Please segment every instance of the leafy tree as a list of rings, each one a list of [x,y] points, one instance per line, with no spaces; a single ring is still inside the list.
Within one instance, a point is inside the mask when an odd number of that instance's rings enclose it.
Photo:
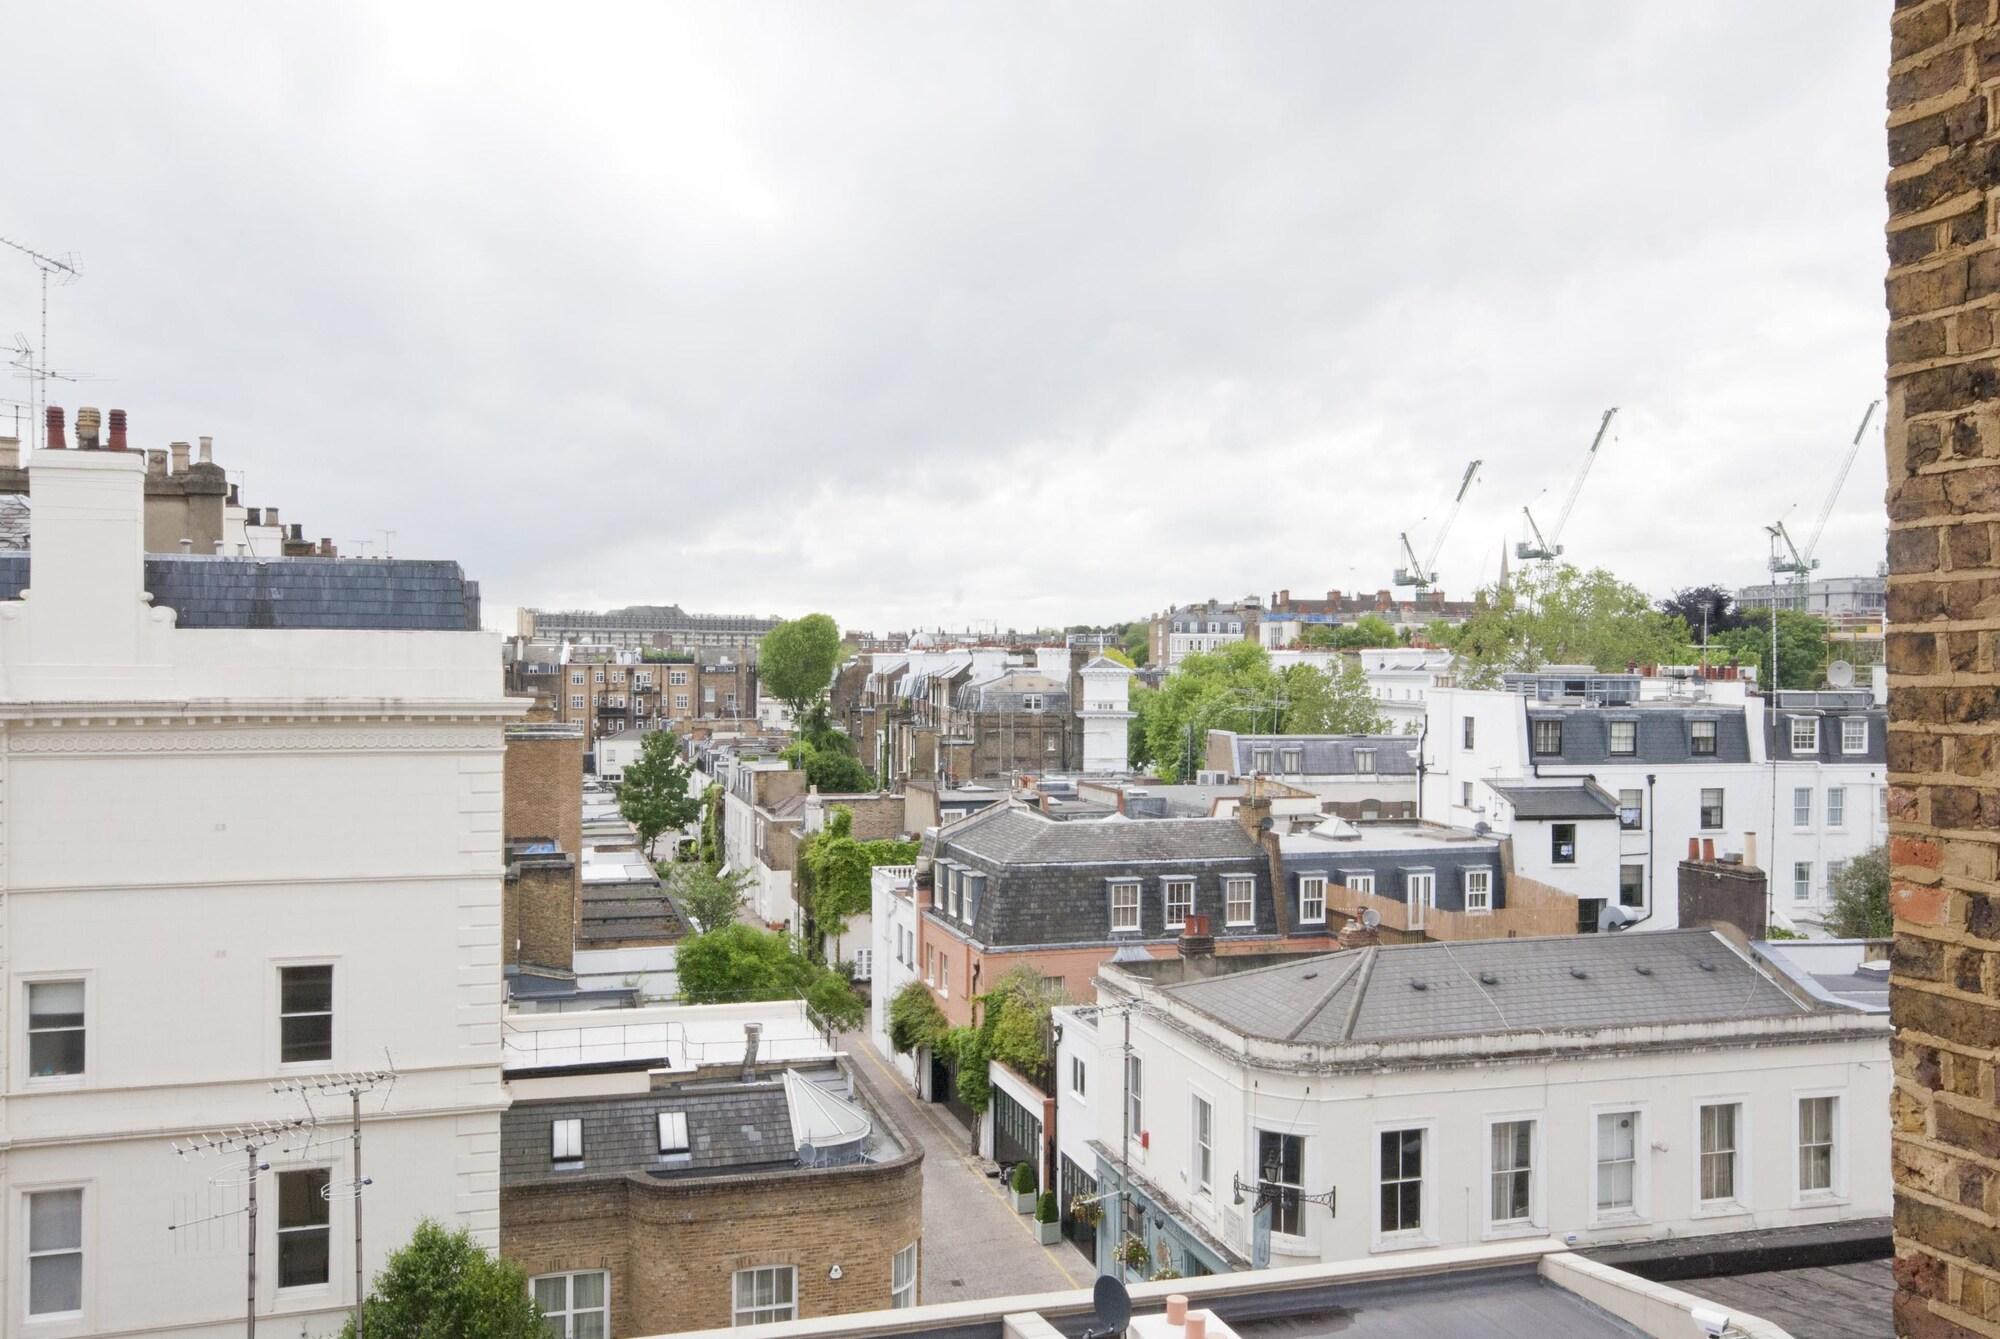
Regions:
[[[809,784],[824,794],[854,794],[874,791],[877,787],[876,775],[851,754],[835,749],[817,747],[801,738],[785,749],[781,755],[790,765],[803,769]]]
[[[1681,618],[1694,638],[1699,638],[1705,627],[1710,637],[1739,628],[1743,623],[1743,613],[1736,607],[1732,593],[1725,588],[1713,584],[1678,589],[1668,598],[1659,603],[1662,613]]]
[[[701,817],[701,799],[691,792],[691,765],[680,749],[678,737],[670,730],[649,731],[642,743],[640,757],[625,769],[618,791],[620,814],[635,827],[650,859],[660,834],[670,831],[679,832]]]
[[[840,661],[841,639],[838,627],[828,614],[816,613],[778,624],[765,635],[759,651],[759,674],[765,688],[802,718],[812,705],[826,694]]]
[[[1842,938],[1887,938],[1895,932],[1890,902],[1889,864],[1885,846],[1878,846],[1851,860],[1833,880],[1830,910],[1825,926],[1832,935]]]
[[[892,1047],[899,1053],[908,1053],[920,1048],[937,1049],[950,1029],[949,1023],[936,1004],[929,987],[919,980],[912,980],[899,990],[889,1002],[889,1037]]]
[[[1282,723],[1283,700],[1281,682],[1270,666],[1268,654],[1254,642],[1241,641],[1212,652],[1191,654],[1183,659],[1157,690],[1141,689],[1134,694],[1135,709],[1143,723],[1146,761],[1168,782],[1191,776],[1199,767],[1206,748],[1206,732],[1211,729],[1247,731],[1269,730]]]
[[[1482,592],[1484,606],[1457,629],[1437,629],[1437,637],[1458,655],[1461,681],[1466,687],[1495,687],[1504,671],[1534,669],[1546,664],[1587,664],[1601,670],[1622,670],[1629,664],[1673,663],[1685,653],[1688,637],[1685,622],[1653,607],[1643,592],[1603,569],[1581,570],[1569,564],[1531,567],[1514,578],[1506,588]]]
[[[667,867],[669,886],[674,897],[693,921],[696,932],[707,932],[735,922],[747,895],[748,872],[740,871],[724,875],[702,863],[683,863]]]
[[[810,837],[801,845],[798,863],[799,900],[806,910],[819,941],[834,940],[836,958],[850,919],[869,910],[872,896],[872,869],[879,865],[913,863],[919,843],[890,840],[858,841],[852,835],[852,811],[845,806],[833,806],[826,828]]]
[[[833,1028],[850,1028],[858,1024],[865,1010],[846,978],[797,954],[783,935],[736,922],[683,939],[677,951],[677,967],[682,996],[690,1003],[706,1003],[803,998],[814,1011]]]
[[[1116,646],[1106,646],[1101,650],[1100,654],[1109,659],[1128,668],[1138,668],[1137,664],[1128,652]]]
[[[1150,624],[1144,621],[1137,621],[1124,625],[1122,636],[1123,647],[1128,662],[1135,667],[1144,666],[1148,661],[1150,642]]]
[[[1336,634],[1341,630],[1332,624],[1308,624],[1302,631],[1297,641],[1300,646],[1309,649],[1335,649],[1337,645]]]
[[[1347,658],[1337,671],[1300,663],[1288,667],[1279,675],[1285,704],[1282,715],[1283,729],[1289,733],[1320,734],[1376,734],[1389,732],[1389,722],[1379,709],[1368,681],[1357,660]]]
[[[375,1278],[363,1305],[364,1332],[372,1339],[545,1339],[541,1312],[530,1295],[526,1276],[517,1265],[489,1254],[463,1229],[451,1233],[429,1218],[420,1221],[407,1244],[392,1254]],[[354,1328],[351,1316],[341,1330],[342,1339],[352,1339]]]
[[[700,864],[711,873],[719,871],[724,859],[724,841],[722,832],[723,788],[719,783],[711,783],[704,791],[701,801],[702,808],[697,853]]]
[[[1818,617],[1802,611],[1787,609],[1777,610],[1777,672],[1774,680],[1769,667],[1771,644],[1771,611],[1758,609],[1744,615],[1740,628],[1711,639],[1712,647],[1719,646],[1736,660],[1757,665],[1759,686],[1792,689],[1817,688],[1831,651],[1825,622]]]

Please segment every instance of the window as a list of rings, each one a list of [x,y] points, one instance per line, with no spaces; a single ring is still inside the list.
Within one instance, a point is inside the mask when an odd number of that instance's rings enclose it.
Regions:
[[[1611,720],[1609,724],[1609,754],[1616,756],[1631,756],[1636,754],[1636,744],[1637,722],[1632,720]]]
[[[1620,865],[1619,890],[1619,903],[1620,907],[1637,908],[1643,907],[1645,903],[1645,866],[1640,863],[1624,863]]]
[[[1619,792],[1619,810],[1620,826],[1622,830],[1638,830],[1644,827],[1644,815],[1643,792],[1637,789],[1626,789]]]
[[[1576,825],[1572,823],[1554,823],[1550,825],[1551,847],[1551,862],[1557,864],[1575,864],[1577,859],[1576,848]]]
[[[733,690],[725,695],[725,709],[733,714],[737,708],[737,695]]]
[[[1461,806],[1470,809],[1474,804],[1474,784],[1470,781],[1461,782]]]
[[[1302,773],[1302,750],[1295,748],[1287,748],[1280,751],[1280,763],[1282,772],[1287,775],[1298,775]]]
[[[1384,1235],[1414,1233],[1422,1231],[1424,1129],[1383,1130],[1380,1135],[1379,1232]]]
[[[581,1118],[562,1118],[551,1121],[551,1158],[555,1163],[580,1162],[584,1156],[583,1125]]]
[[[1595,1206],[1599,1214],[1636,1211],[1637,1134],[1639,1115],[1637,1111],[1600,1112],[1596,1117]]]
[[[1690,752],[1694,755],[1711,756],[1716,753],[1716,722],[1712,720],[1694,720],[1689,723]]]
[[[1864,717],[1846,717],[1841,720],[1841,750],[1843,754],[1862,754],[1868,751],[1868,720]]]
[[[1273,763],[1273,751],[1268,748],[1259,748],[1252,751],[1252,769],[1254,773],[1267,774],[1272,771]]]
[[[1794,862],[1793,881],[1793,895],[1796,902],[1810,900],[1813,870],[1813,863],[1809,861]]]
[[[25,1196],[28,1221],[28,1315],[32,1317],[77,1313],[82,1311],[82,1214],[83,1192],[80,1188],[29,1193]]]
[[[853,954],[852,961],[855,978],[859,980],[872,980],[872,948],[857,948]]]
[[[1131,1131],[1136,1133],[1143,1130],[1142,1077],[1142,1067],[1140,1057],[1135,1054],[1126,1057],[1126,1080],[1128,1088],[1127,1106]]]
[[[1827,889],[1830,897],[1837,891],[1842,877],[1848,865],[1848,860],[1830,860],[1827,867]]]
[[[1802,1097],[1798,1104],[1798,1189],[1801,1194],[1831,1194],[1835,1191],[1834,1166],[1836,1097],[1830,1096]]]
[[[282,1063],[325,1061],[332,1058],[332,964],[280,967],[280,1059]]]
[[[1020,703],[1020,709],[1024,711],[1039,711],[1043,709],[1043,696],[1039,694],[1028,693],[1021,696]]]
[[[1358,748],[1354,750],[1355,771],[1357,775],[1372,775],[1376,773],[1375,760],[1375,750],[1371,748]]]
[[[1435,876],[1433,872],[1425,871],[1406,872],[1405,878],[1407,905],[1414,909],[1434,906]]]
[[[689,695],[685,693],[674,694],[674,705],[676,710],[688,710],[690,701]]]
[[[330,1281],[330,1171],[324,1167],[277,1173],[278,1202],[277,1243],[278,1258],[278,1284],[280,1288],[323,1285]]]
[[[1326,877],[1321,875],[1306,875],[1299,878],[1300,919],[1302,923],[1323,924],[1326,918]]]
[[[1816,717],[1793,717],[1790,721],[1790,741],[1791,751],[1795,754],[1807,753],[1816,755],[1819,750],[1818,736],[1819,722]]]
[[[1197,1193],[1209,1193],[1213,1189],[1212,1105],[1199,1095],[1192,1099],[1191,1127],[1192,1131],[1191,1159],[1194,1187]]]
[[[608,1339],[608,1274],[601,1271],[540,1276],[532,1281],[533,1298],[541,1311],[549,1339]]]
[[[939,971],[938,990],[941,995],[948,998],[950,987],[949,958],[945,953],[939,953]]]
[[[1491,869],[1479,868],[1464,871],[1464,908],[1467,913],[1482,914],[1492,911],[1491,894]]]
[[[639,672],[634,675],[634,687],[640,689],[649,689],[652,685],[652,677],[650,672]]]
[[[1475,745],[1475,717],[1465,715],[1462,719],[1462,748],[1469,750],[1473,749]]]
[[[603,669],[599,669],[594,672],[594,681],[600,685],[605,682],[605,673]]]
[[[1724,826],[1724,791],[1720,788],[1703,788],[1700,792],[1700,827],[1709,830],[1718,830]]]
[[[1825,804],[1825,823],[1830,828],[1843,828],[1845,819],[1845,787],[1829,786],[1826,791]]]
[[[1163,893],[1164,921],[1167,928],[1181,927],[1192,912],[1195,882],[1189,879],[1165,879],[1163,883]]]
[[[1705,1205],[1736,1201],[1737,1196],[1738,1129],[1740,1110],[1739,1104],[1713,1104],[1699,1107],[1699,1198]]]
[[[1342,884],[1357,894],[1373,895],[1375,888],[1375,877],[1372,872],[1342,871]]]
[[[933,945],[926,944],[924,967],[924,978],[927,983],[935,984],[935,949]]]
[[[685,1111],[661,1111],[657,1115],[658,1151],[662,1155],[687,1154],[690,1150],[687,1120]]]
[[[733,1325],[742,1326],[792,1320],[796,1318],[795,1293],[796,1270],[791,1266],[768,1266],[736,1271],[733,1280]]]
[[[1246,877],[1224,878],[1225,906],[1225,921],[1228,926],[1245,926],[1254,924],[1254,880]]]
[[[1269,1195],[1271,1204],[1271,1232],[1294,1236],[1304,1236],[1301,1195],[1303,1184],[1303,1136],[1268,1131],[1258,1131],[1258,1170],[1260,1198]]]
[[[82,1075],[85,1068],[85,983],[80,980],[36,982],[28,985],[28,1044],[29,1076],[35,1078]]]
[[[1114,932],[1123,931],[1136,931],[1140,929],[1140,884],[1136,880],[1112,882],[1111,887],[1111,928]]]
[[[668,672],[668,682],[670,686],[686,686],[689,681],[688,671],[676,669]]]
[[[579,694],[574,694],[570,696],[570,710],[581,710],[584,708],[585,700],[584,696]]]
[[[1545,717],[1532,719],[1532,752],[1536,755],[1552,755],[1561,753],[1562,725],[1560,718]]]
[[[891,1309],[913,1308],[917,1303],[918,1255],[918,1243],[914,1242],[894,1253],[892,1257],[891,1284]]]
[[[570,677],[570,681],[573,686],[582,686],[585,682],[585,675],[583,671],[573,671]]]
[[[1813,791],[1808,787],[1794,788],[1792,803],[1792,820],[1795,827],[1809,827],[1812,821]]]
[[[1070,1071],[1070,1087],[1073,1094],[1079,1097],[1087,1096],[1087,1065],[1081,1057],[1073,1056]]]
[[[1491,1161],[1489,1205],[1490,1221],[1496,1225],[1528,1222],[1531,1218],[1532,1166],[1534,1131],[1533,1120],[1496,1122],[1491,1128]]]

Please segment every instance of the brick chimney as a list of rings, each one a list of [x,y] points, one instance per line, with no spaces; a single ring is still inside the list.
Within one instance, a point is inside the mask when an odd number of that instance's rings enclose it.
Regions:
[[[1177,942],[1179,956],[1182,961],[1184,977],[1211,976],[1214,970],[1215,944],[1210,916],[1190,914],[1185,920]]]
[[[45,449],[66,449],[67,445],[65,429],[65,411],[59,406],[48,406],[45,411]]]
[[[1338,932],[1337,939],[1341,950],[1378,946],[1380,942],[1379,930],[1375,927],[1365,926],[1358,917],[1347,921]]]
[[[127,415],[126,410],[115,408],[109,411],[109,434],[108,449],[121,451],[128,450],[127,423]]]

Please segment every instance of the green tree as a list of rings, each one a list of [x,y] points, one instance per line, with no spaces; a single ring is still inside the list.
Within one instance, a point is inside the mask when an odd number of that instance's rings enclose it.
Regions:
[[[889,1002],[889,1039],[896,1052],[906,1054],[921,1048],[937,1049],[950,1029],[948,1021],[936,1004],[930,988],[921,981],[911,979]]]
[[[1285,702],[1281,721],[1284,732],[1306,734],[1388,734],[1391,725],[1378,706],[1366,677],[1357,659],[1345,658],[1339,669],[1324,669],[1308,664],[1293,664],[1279,674],[1282,696]]]
[[[679,832],[701,817],[701,799],[691,789],[691,764],[680,749],[678,737],[670,730],[657,730],[646,733],[639,758],[625,769],[618,791],[620,814],[635,827],[650,859],[659,836],[668,831]]]
[[[1439,629],[1436,635],[1458,655],[1461,684],[1470,687],[1495,687],[1504,671],[1534,669],[1546,664],[1587,664],[1604,671],[1622,670],[1629,664],[1675,663],[1687,652],[1688,633],[1682,619],[1655,608],[1643,592],[1603,569],[1581,570],[1568,564],[1529,567],[1503,589],[1482,591],[1483,607],[1457,629]]]
[[[369,1339],[546,1339],[543,1320],[520,1267],[488,1253],[463,1229],[451,1233],[427,1217],[419,1222],[408,1243],[392,1254],[374,1280],[363,1305],[364,1330]],[[343,1339],[353,1339],[354,1327],[351,1316],[341,1330]]]
[[[1676,590],[1670,597],[1660,602],[1662,612],[1681,618],[1697,642],[1705,630],[1712,639],[1718,634],[1736,629],[1743,624],[1743,613],[1736,607],[1732,593],[1726,588],[1710,584]]]
[[[1143,722],[1146,761],[1165,781],[1179,781],[1194,774],[1205,755],[1207,730],[1268,731],[1281,724],[1284,705],[1281,680],[1272,670],[1267,653],[1255,643],[1242,640],[1212,652],[1192,654],[1184,658],[1157,690],[1140,689],[1134,693],[1135,710]]]
[[[1124,624],[1122,635],[1122,644],[1129,663],[1136,667],[1145,666],[1148,662],[1150,643],[1150,624],[1144,620]]]
[[[840,958],[840,943],[852,918],[869,911],[872,895],[872,870],[879,865],[913,863],[919,844],[892,840],[858,841],[852,835],[852,810],[838,805],[831,810],[826,828],[809,836],[800,848],[798,863],[799,900],[809,916],[823,955],[825,940],[833,940],[835,960]]]
[[[677,953],[677,967],[682,997],[692,1004],[802,998],[827,1025],[840,1030],[857,1026],[866,1011],[849,982],[842,976],[795,953],[784,936],[737,922],[681,940]]]
[[[1890,897],[1889,863],[1885,846],[1878,846],[1850,861],[1832,881],[1831,902],[1826,928],[1832,935],[1842,938],[1888,938],[1895,932]]]
[[[796,717],[803,718],[811,706],[826,694],[840,661],[841,643],[840,631],[831,617],[820,612],[778,624],[766,634],[759,649],[758,670],[764,688],[790,707]]]
[[[712,873],[719,872],[724,856],[724,842],[722,830],[723,788],[719,783],[711,783],[706,788],[701,799],[702,811],[697,850],[697,857],[702,867]]]
[[[1720,647],[1737,661],[1757,665],[1759,686],[1770,688],[1809,689],[1818,687],[1831,652],[1825,621],[1807,612],[1785,609],[1777,611],[1777,673],[1774,679],[1770,671],[1771,611],[1759,609],[1744,615],[1738,628],[1711,638],[1711,648]]]
[[[854,794],[872,792],[878,787],[875,774],[850,753],[834,748],[820,748],[801,738],[786,748],[781,755],[789,764],[804,771],[809,785],[815,787],[823,794]]]
[[[724,875],[702,863],[680,863],[665,867],[669,891],[693,922],[693,928],[698,932],[710,931],[735,922],[747,895],[748,871],[739,871]]]

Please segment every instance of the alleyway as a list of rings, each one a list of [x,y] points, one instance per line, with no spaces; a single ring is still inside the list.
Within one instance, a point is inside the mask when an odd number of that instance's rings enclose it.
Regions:
[[[969,1153],[969,1133],[943,1107],[921,1102],[861,1033],[851,1033],[841,1039],[880,1096],[891,1106],[897,1121],[923,1145],[924,1234],[920,1256],[920,1300],[927,1304],[1045,1291],[1088,1289],[1095,1281],[1095,1268],[1065,1239],[1052,1248],[1039,1245],[1032,1216],[1018,1215],[995,1181],[985,1176]]]

